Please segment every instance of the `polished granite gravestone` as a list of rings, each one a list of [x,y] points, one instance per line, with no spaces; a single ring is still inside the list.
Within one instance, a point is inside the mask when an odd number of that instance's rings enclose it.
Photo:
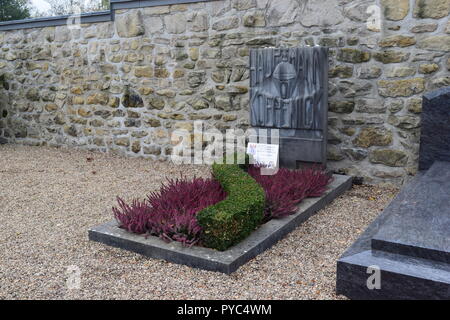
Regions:
[[[450,87],[446,87],[429,93],[424,95],[423,100],[421,139],[420,149],[419,168],[421,170],[426,170],[437,160],[446,161],[450,161]]]
[[[316,46],[317,47],[250,49],[250,114],[251,124],[256,133],[249,138],[252,142],[280,144],[280,167],[296,168],[305,163],[317,163],[326,164],[327,152],[328,75],[328,48]],[[274,141],[275,136],[278,141]]]
[[[387,218],[378,232],[372,239],[372,249],[442,262],[450,264],[450,162],[435,162],[425,175],[416,183],[413,190],[409,191],[408,198],[400,202],[395,200],[388,209],[393,212]]]
[[[337,293],[353,299],[450,299],[450,87],[425,94],[423,101],[422,122],[422,133],[420,153],[420,171],[414,181],[407,185],[360,237],[338,260],[336,289]],[[381,289],[369,289],[368,281],[374,269],[381,270]]]
[[[419,174],[412,183],[405,187],[383,212],[337,262],[337,293],[344,295],[352,299],[450,299],[450,266],[449,262],[450,242],[450,162],[437,162],[425,173]],[[367,282],[369,277],[368,268],[376,266],[381,272],[381,289],[368,289]]]

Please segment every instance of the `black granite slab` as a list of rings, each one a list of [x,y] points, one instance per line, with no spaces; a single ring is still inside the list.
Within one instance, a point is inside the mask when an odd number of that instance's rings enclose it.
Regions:
[[[419,241],[426,241],[427,258],[417,257],[421,254],[411,254],[407,251],[399,250],[395,253],[391,252],[374,249],[373,239],[382,235],[389,235],[388,240],[396,246],[399,238],[401,241],[410,240],[409,244],[413,245],[420,249],[419,242],[412,241],[411,236],[404,236],[403,233],[409,231],[408,227],[402,228],[398,226],[397,233],[391,233],[389,226],[392,221],[401,224],[400,217],[392,218],[398,210],[402,211],[408,218],[410,214],[408,209],[414,210],[416,205],[411,204],[411,194],[420,193],[423,187],[433,189],[442,182],[448,179],[449,164],[436,163],[430,172],[419,173],[413,181],[405,187],[384,211],[375,219],[358,239],[340,258],[337,263],[337,271],[336,292],[352,299],[441,299],[446,300],[450,299],[450,264],[434,259],[429,259],[431,250],[434,250],[436,243],[441,253],[447,251],[440,241],[432,241],[434,237],[419,235]],[[368,289],[367,282],[369,277],[368,268],[375,266],[381,270],[381,289]],[[438,203],[447,203],[445,191],[439,190],[436,196],[432,195],[433,199]],[[439,223],[443,220],[447,221],[448,214],[430,220]],[[427,233],[429,229],[409,223],[409,227],[418,228],[422,232]],[[448,239],[448,223],[447,228],[441,236],[445,244]],[[417,214],[411,213],[412,219],[421,217],[419,209]],[[433,229],[435,235],[439,236],[439,227]],[[422,201],[427,201],[426,198],[421,197]],[[443,178],[438,177],[440,171]],[[426,216],[423,221],[429,221]],[[415,220],[419,225],[421,220]],[[435,186],[426,186],[427,183]],[[380,247],[381,250],[387,247]],[[386,229],[389,233],[384,233]]]
[[[119,228],[116,222],[109,222],[90,229],[88,235],[90,240],[126,250],[132,251],[152,258],[161,259],[171,262],[211,271],[215,271],[230,274],[247,262],[272,246],[318,211],[352,187],[352,177],[338,175],[334,175],[334,181],[330,184],[322,197],[305,199],[299,206],[296,214],[280,219],[270,221],[262,226],[240,243],[225,251],[221,252],[212,249],[199,247],[184,247],[178,242],[167,243],[156,237],[145,237],[131,233]]]
[[[450,87],[447,87],[425,94],[423,100],[421,132],[421,137],[419,163],[419,170],[426,170],[431,167],[434,161],[450,161]]]
[[[337,265],[337,293],[356,300],[379,299],[396,299],[409,300],[413,299],[438,300],[446,300],[450,299],[450,266],[445,263],[376,251],[366,250],[340,259]],[[368,268],[376,265],[381,270],[380,279],[381,289],[369,289],[367,285],[367,281],[369,277]]]
[[[400,201],[396,200],[386,210],[389,216],[372,239],[372,248],[377,250],[450,263],[450,162],[435,162],[432,166],[414,187]]]

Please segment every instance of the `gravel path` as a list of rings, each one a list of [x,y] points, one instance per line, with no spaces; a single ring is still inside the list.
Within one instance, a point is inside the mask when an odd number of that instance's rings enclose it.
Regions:
[[[301,226],[271,249],[260,255],[230,276],[194,269],[149,258],[87,241],[87,228],[111,220],[110,209],[117,195],[130,199],[137,197],[143,198],[150,190],[157,189],[166,177],[178,176],[181,172],[188,176],[204,176],[209,174],[209,168],[202,166],[176,166],[172,164],[75,150],[9,145],[0,145],[0,299],[341,299],[334,294],[336,260],[388,203],[398,190],[378,187],[359,186],[348,192]],[[69,290],[66,281],[69,266],[77,266],[81,272],[81,288]]]

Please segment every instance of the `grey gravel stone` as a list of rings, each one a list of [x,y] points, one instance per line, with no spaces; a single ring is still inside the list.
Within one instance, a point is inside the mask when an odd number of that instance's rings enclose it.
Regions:
[[[143,198],[149,191],[157,189],[167,176],[176,178],[181,172],[188,177],[209,175],[209,168],[202,166],[175,166],[171,164],[143,159],[132,159],[86,151],[12,145],[0,145],[0,220],[0,261],[1,271],[0,299],[343,299],[335,295],[336,260],[390,201],[398,190],[385,187],[357,186],[299,227],[269,250],[258,256],[230,276],[212,272],[203,271],[148,258],[88,241],[86,231],[90,226],[111,220],[111,208],[115,203],[115,197],[119,195],[126,199]],[[81,289],[68,290],[66,283],[68,266],[77,266],[81,272]]]

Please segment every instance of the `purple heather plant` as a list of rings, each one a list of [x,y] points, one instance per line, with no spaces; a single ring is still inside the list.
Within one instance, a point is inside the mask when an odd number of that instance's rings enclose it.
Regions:
[[[114,207],[113,212],[121,228],[133,233],[157,236],[166,241],[177,241],[182,243],[187,246],[191,246],[196,244],[200,241],[202,229],[198,224],[196,218],[197,213],[205,208],[213,205],[225,199],[226,195],[221,186],[217,181],[210,179],[194,178],[191,182],[184,178],[174,180],[168,180],[168,184],[163,184],[159,191],[150,193],[144,201],[135,200],[129,205],[124,202],[121,198],[118,198],[118,208]]]
[[[308,197],[317,197],[322,195],[325,191],[327,186],[332,180],[332,176],[324,169],[317,167],[313,167],[300,170],[291,170],[283,168],[279,169],[275,175],[261,175],[261,167],[252,165],[248,169],[248,173],[262,186],[265,192],[266,200],[265,215],[264,222],[274,219],[282,218],[295,213],[297,209],[297,205],[304,199]]]

